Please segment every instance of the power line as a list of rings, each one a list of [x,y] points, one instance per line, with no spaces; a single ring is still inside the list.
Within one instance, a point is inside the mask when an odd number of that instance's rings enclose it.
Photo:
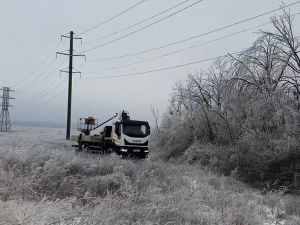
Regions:
[[[49,94],[53,91],[55,90],[65,82],[67,80],[64,80],[64,81],[60,83],[52,89],[45,94],[41,95],[39,94],[41,94],[46,90],[44,90],[36,95],[39,97],[32,99],[26,101],[33,101],[40,98],[45,96]],[[49,76],[53,74],[56,70],[58,70],[59,67],[60,67],[68,60],[66,60],[55,70],[51,73],[47,76]],[[50,87],[56,82],[54,82],[50,85],[48,86]],[[79,67],[80,68],[85,62]],[[46,76],[46,78],[44,80],[48,78]],[[76,80],[75,84],[77,82]]]
[[[173,69],[186,66],[200,63],[214,60],[227,56],[228,54],[224,55],[223,55],[206,59],[192,62],[184,64],[172,66],[171,67],[167,67],[153,70],[145,71],[134,73],[119,75],[107,76],[93,77],[81,78],[84,79],[102,79],[113,78],[124,77],[140,75],[145,74],[157,72]],[[238,54],[244,52],[242,51],[238,51],[230,54],[233,55]]]
[[[143,0],[141,1],[122,12],[114,16],[99,24],[91,28],[87,29],[87,30],[80,33],[79,35],[82,35],[98,27],[103,25],[112,20],[123,14],[136,7],[142,3],[146,1],[147,0]]]
[[[27,100],[28,101],[34,101],[39,99],[51,93],[59,87],[65,82],[68,80],[66,79],[64,80],[59,84],[52,89],[47,92],[44,94],[37,97],[33,99]]]
[[[56,60],[55,58],[42,73],[35,79],[22,89],[19,91],[17,92],[19,93],[25,91],[23,90],[28,90],[28,88],[42,76],[54,63]]]
[[[84,51],[80,52],[80,54],[96,49],[107,45],[111,43],[115,42],[129,36],[134,34],[145,29],[158,23],[162,21],[179,13],[199,3],[205,0],[198,0],[198,1],[186,7],[171,14],[165,17],[150,24],[146,26],[134,31],[130,33],[113,40],[105,43],[103,44]]]
[[[84,73],[86,74],[90,74],[95,73],[108,71],[126,67],[150,61],[161,58],[178,53],[185,51],[211,43],[224,39],[230,37],[258,28],[264,26],[271,24],[272,24],[272,22],[268,22],[268,23],[261,24],[257,26],[246,29],[218,38],[202,43],[185,48],[175,51],[171,52],[148,59],[139,61],[132,63],[106,69],[98,71],[88,72]],[[300,14],[300,13],[298,13],[291,16],[296,16]],[[98,60],[90,60],[92,61],[87,61],[90,62],[94,62]]]
[[[57,94],[51,98],[45,101],[38,104],[34,105],[30,107],[24,107],[18,109],[32,109],[32,107],[38,107],[51,101],[56,98],[60,95],[68,90],[67,88]],[[79,79],[72,84],[74,85],[78,82],[79,82],[80,79]]]
[[[191,0],[186,0],[184,1],[161,12],[150,17],[139,22],[127,27],[117,31],[101,37],[87,42],[83,43],[83,45],[94,42],[98,40],[100,40],[114,35],[127,30],[138,25],[143,23],[154,18],[167,12],[187,2]]]
[[[69,59],[64,60],[58,67],[57,67],[43,79],[36,83],[32,86],[29,88],[32,88],[43,82],[47,79],[58,70],[59,70],[59,68]],[[86,62],[85,60],[80,66],[78,69],[82,67]],[[39,95],[45,91],[44,89],[43,91],[37,94],[38,95]],[[47,87],[51,87],[55,82],[51,84]]]
[[[270,22],[267,23],[247,29],[234,33],[233,33],[229,35],[223,36],[219,38],[199,44],[185,48],[175,51],[168,53],[155,57],[149,59],[143,60],[128,64],[122,65],[123,66],[114,67],[98,71],[89,72],[83,73],[86,74],[90,74],[94,73],[103,72],[111,70],[113,70],[125,67],[134,65],[161,58],[178,53],[194,48],[198,47],[224,39],[239,34],[252,30],[256,28],[270,24],[272,23]],[[93,61],[87,61],[90,62],[95,62]]]
[[[56,82],[56,80],[55,80],[50,84],[46,86],[48,87],[46,87],[40,92],[34,95],[36,96],[40,96],[41,95],[54,85]]]
[[[83,67],[86,62],[85,60],[78,68],[78,70]]]
[[[107,58],[100,59],[98,60],[93,60],[96,61],[105,61],[123,58],[137,55],[145,53],[154,51],[160,49],[175,45],[181,43],[200,37],[226,29],[243,23],[260,17],[264,16],[283,9],[300,3],[300,1],[297,1],[297,2],[290,4],[262,14],[237,22],[220,28],[204,33],[188,38],[175,42],[157,47],[150,49],[124,55]]]
[[[25,90],[29,90],[31,88],[35,87],[39,84],[45,81],[46,80],[60,68],[67,60],[64,60],[59,66],[50,73],[43,79],[39,81],[33,85],[31,87],[31,83],[32,84],[40,77],[45,73],[45,71],[47,71],[50,66],[46,69],[43,73],[39,75],[39,77],[32,82],[26,87],[19,91],[19,93],[24,91]]]
[[[53,74],[65,63],[66,63],[67,59],[65,60],[57,67],[56,68],[55,70],[54,70],[50,73],[42,80],[41,80],[38,82],[33,86],[31,88],[36,86],[47,79]]]
[[[43,102],[32,106],[30,107],[22,107],[18,108],[23,110],[24,109],[32,109],[33,107],[37,107],[41,105],[45,104],[51,101],[63,93],[69,89],[64,89],[64,90],[58,93],[58,94],[51,98],[46,101]]]
[[[56,52],[56,49],[60,46],[62,42],[60,42],[51,52],[36,68],[27,76],[22,80],[18,83],[12,86],[13,87],[15,87],[19,85],[25,81],[27,79],[39,69],[44,63],[49,57],[50,59],[50,57],[55,50]]]
[[[41,74],[33,81],[26,87],[19,92],[21,92],[25,90],[25,89],[27,90],[34,87],[48,79],[51,75],[55,73],[67,60],[67,59],[63,61],[60,65],[57,65],[59,66],[55,68],[57,69],[55,69],[45,77],[33,85],[31,85],[39,79],[37,78],[40,78],[56,60],[56,58],[47,68],[42,74]],[[37,95],[34,96],[38,96],[40,95],[44,92],[46,91],[44,89],[41,93],[40,91]],[[47,88],[52,86],[55,82],[54,82],[47,87]],[[84,60],[84,62],[80,67],[86,62]],[[52,91],[56,89],[55,87]],[[61,35],[64,36],[66,35]],[[47,94],[43,95],[44,96]]]
[[[84,79],[104,79],[113,78],[124,77],[141,75],[151,73],[163,71],[173,69],[182,67],[186,66],[200,63],[214,60],[219,59],[226,56],[231,55],[235,55],[243,52],[245,51],[238,51],[236,52],[224,55],[214,57],[197,61],[192,62],[184,64],[177,65],[169,67],[162,68],[153,70],[145,71],[134,73],[125,74],[121,75],[105,76],[101,76],[93,77],[81,78]],[[82,74],[86,74],[88,73],[84,73]],[[295,38],[299,38],[300,36],[298,37]]]

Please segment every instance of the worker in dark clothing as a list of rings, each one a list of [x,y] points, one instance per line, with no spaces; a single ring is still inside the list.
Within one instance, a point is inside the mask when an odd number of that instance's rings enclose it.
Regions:
[[[101,142],[101,150],[102,154],[106,154],[106,150],[105,146],[106,148],[105,144],[106,132],[106,126],[104,129],[100,134],[102,135]]]

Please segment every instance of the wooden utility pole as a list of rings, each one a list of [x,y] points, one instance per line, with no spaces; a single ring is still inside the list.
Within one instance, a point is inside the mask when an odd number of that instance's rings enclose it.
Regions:
[[[73,62],[73,36],[74,32],[72,31],[70,31],[70,41],[69,58],[69,75],[68,92],[68,99],[67,116],[67,122],[66,135],[66,139],[69,140],[70,140],[71,119],[71,110],[72,92],[72,80]]]
[[[68,97],[67,116],[67,120],[66,135],[66,139],[69,140],[70,140],[71,121],[72,100],[72,74],[75,73],[81,73],[79,72],[73,72],[73,57],[76,56],[84,56],[85,58],[85,55],[77,55],[73,54],[73,40],[76,39],[81,39],[82,41],[82,38],[78,37],[74,37],[74,32],[72,31],[70,31],[69,36],[62,35],[61,37],[68,38],[70,39],[70,45],[69,54],[58,52],[56,53],[59,54],[65,55],[69,56],[69,66],[68,71],[61,70],[61,72],[68,72],[69,76],[68,89]]]

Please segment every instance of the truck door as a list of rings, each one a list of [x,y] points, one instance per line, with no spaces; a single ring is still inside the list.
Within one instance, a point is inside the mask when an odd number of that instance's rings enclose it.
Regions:
[[[114,142],[115,140],[116,145],[120,145],[122,144],[121,133],[121,123],[117,122],[115,123],[115,127],[114,131],[115,131],[113,136]]]

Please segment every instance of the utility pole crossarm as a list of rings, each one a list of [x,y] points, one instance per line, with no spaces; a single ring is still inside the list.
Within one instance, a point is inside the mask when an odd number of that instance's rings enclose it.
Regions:
[[[4,96],[0,96],[0,98],[12,99],[16,99],[17,98],[8,97]]]
[[[16,91],[12,90],[8,87],[8,91],[10,92],[14,92]],[[0,90],[4,90],[5,88],[6,87],[0,89]]]
[[[68,73],[70,71],[60,70],[60,72]],[[73,71],[72,73],[74,74],[75,73],[82,73],[78,71]]]
[[[77,39],[81,40],[81,45],[82,43],[82,38],[80,37],[74,37],[74,32],[71,31],[70,33],[69,32],[70,36],[62,35],[61,36],[61,40],[62,42],[62,38],[66,38],[71,39],[71,32],[73,33],[72,37],[73,35],[72,39]]]
[[[56,52],[56,56],[58,54],[63,55],[70,56],[70,54],[58,52]],[[86,58],[86,55],[80,54],[72,54],[72,56],[81,56]]]
[[[68,39],[72,38],[70,36],[62,35],[61,34],[61,38],[63,37],[66,38],[70,38]],[[78,39],[82,40],[82,38],[80,37],[74,37],[73,35],[73,39]],[[74,35],[74,32],[73,33]]]

